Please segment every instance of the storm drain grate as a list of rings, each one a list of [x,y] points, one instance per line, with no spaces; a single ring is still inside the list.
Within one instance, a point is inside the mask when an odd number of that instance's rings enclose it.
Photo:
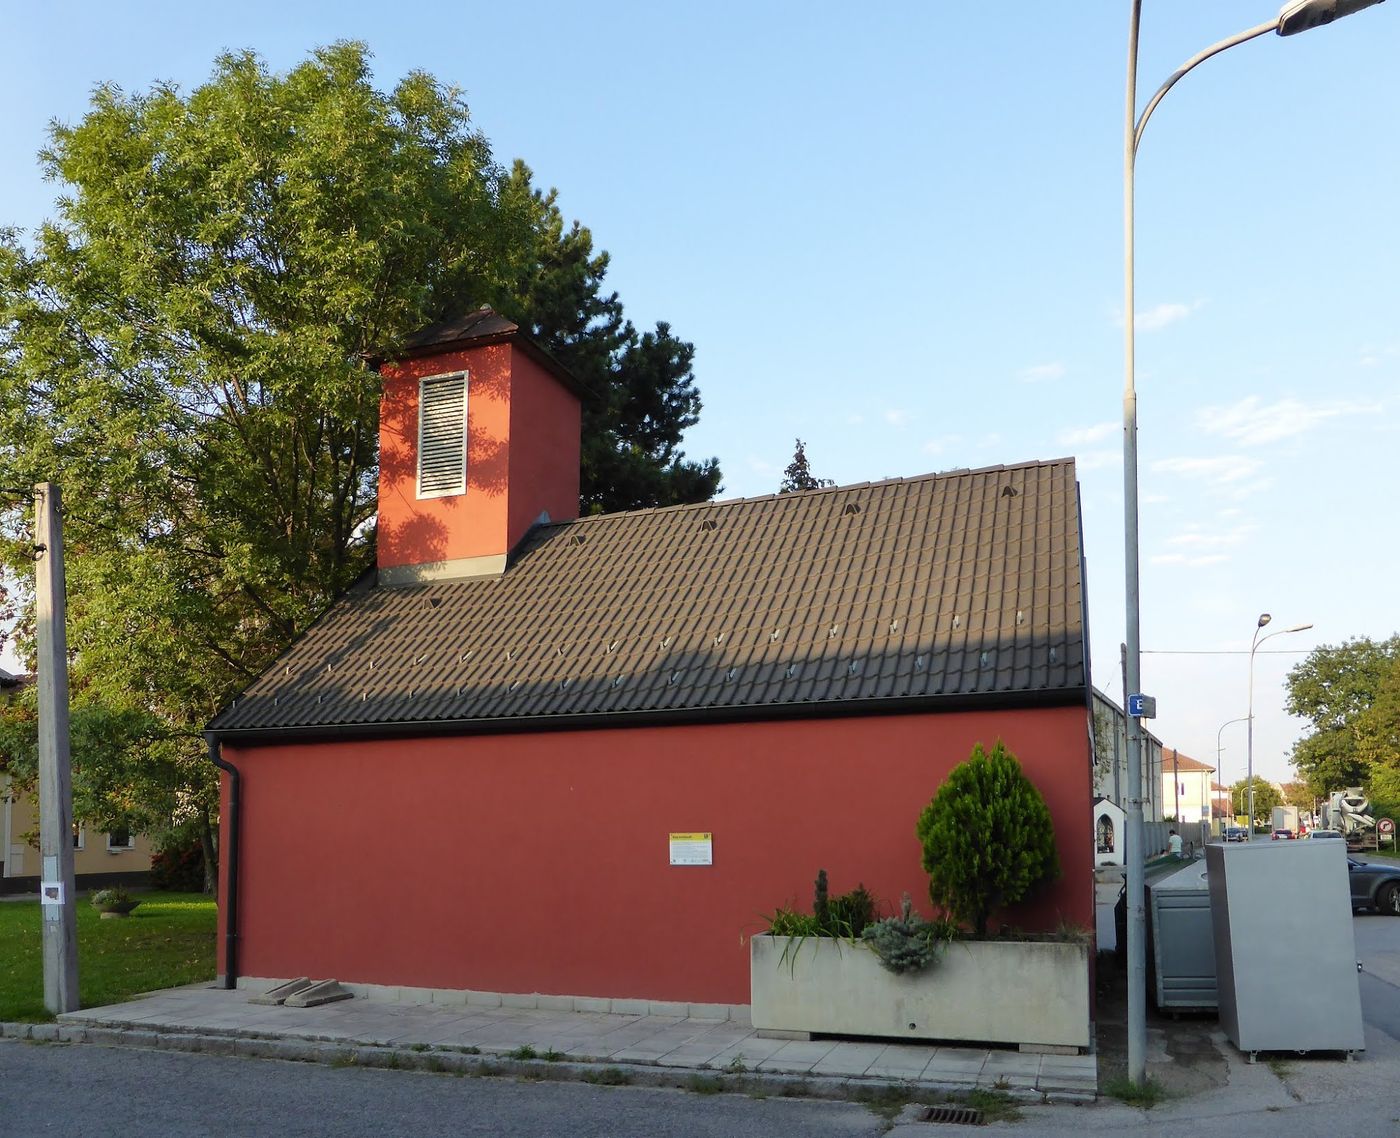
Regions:
[[[983,1121],[981,1110],[969,1107],[953,1105],[941,1105],[927,1108],[919,1120],[926,1122],[971,1125],[981,1125]]]

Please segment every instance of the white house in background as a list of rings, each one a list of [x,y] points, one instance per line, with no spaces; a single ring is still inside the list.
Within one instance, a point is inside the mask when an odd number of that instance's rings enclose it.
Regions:
[[[1125,811],[1110,799],[1099,797],[1094,800],[1093,808],[1095,852],[1095,866],[1109,865],[1120,866],[1124,864],[1125,841]]]
[[[1214,768],[1172,749],[1165,749],[1160,758],[1161,817],[1176,817],[1180,823],[1195,823],[1208,820],[1211,815]]]

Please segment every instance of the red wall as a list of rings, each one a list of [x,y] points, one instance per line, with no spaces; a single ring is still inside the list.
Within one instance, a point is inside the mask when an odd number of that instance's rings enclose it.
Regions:
[[[512,349],[511,433],[508,548],[512,549],[543,511],[555,522],[577,518],[579,510],[581,408],[578,398],[517,346]]]
[[[415,359],[384,367],[380,420],[380,464],[378,506],[378,563],[381,568],[503,553],[506,549],[507,511],[506,491],[510,438],[510,345],[500,344]],[[419,500],[417,496],[418,381],[423,377],[467,370],[468,433],[467,493]]]
[[[1068,922],[1093,928],[1091,790],[1085,709],[1070,707],[1017,712],[963,713],[279,746],[224,751],[243,773],[239,974],[263,977],[335,977],[349,982],[701,1002],[748,1003],[748,936],[764,929],[763,914],[794,900],[808,912],[816,870],[827,868],[833,893],[864,885],[892,904],[907,890],[924,913],[930,911],[914,823],[952,765],[966,758],[974,743],[1003,738],[1041,790],[1053,815],[1063,876],[1045,898],[1006,917],[1029,931]],[[669,832],[712,831],[713,867],[670,867]]]
[[[384,366],[380,421],[380,466],[378,504],[378,564],[381,568],[508,553],[544,510],[556,521],[578,517],[581,412],[577,398],[547,371],[517,347],[503,343],[432,355]],[[417,498],[418,383],[422,377],[468,371],[467,484],[466,494],[424,499]]]

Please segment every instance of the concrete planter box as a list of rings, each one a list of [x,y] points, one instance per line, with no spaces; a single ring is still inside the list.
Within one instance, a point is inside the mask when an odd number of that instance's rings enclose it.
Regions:
[[[956,941],[946,947],[940,960],[919,974],[899,975],[886,971],[866,945],[828,938],[801,939],[763,935],[751,939],[751,1013],[753,1026],[761,1031],[985,1042],[1083,1048],[1090,1046],[1089,945],[1063,942]]]

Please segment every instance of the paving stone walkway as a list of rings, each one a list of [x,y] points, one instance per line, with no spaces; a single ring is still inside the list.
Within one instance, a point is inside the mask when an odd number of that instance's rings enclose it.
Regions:
[[[59,1038],[277,1055],[277,1048],[238,1045],[280,1040],[299,1045],[295,1058],[341,1062],[347,1045],[386,1050],[424,1067],[428,1059],[478,1055],[529,1060],[531,1054],[573,1064],[603,1064],[653,1069],[656,1075],[738,1074],[843,1083],[870,1081],[933,1091],[1002,1090],[1018,1098],[1092,1102],[1097,1092],[1095,1055],[1024,1054],[1014,1050],[893,1043],[760,1038],[746,1023],[681,1016],[601,1013],[380,1002],[360,997],[309,1009],[250,1004],[251,991],[191,986],[151,994],[126,1003],[62,1014],[50,1029]],[[217,1049],[199,1040],[222,1040]]]

